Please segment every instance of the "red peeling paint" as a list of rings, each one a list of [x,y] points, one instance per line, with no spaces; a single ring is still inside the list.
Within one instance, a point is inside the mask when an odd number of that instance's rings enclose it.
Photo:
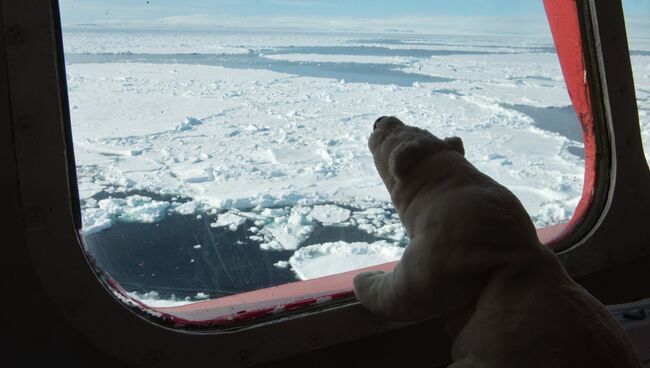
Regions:
[[[170,312],[163,312],[156,308],[152,308],[135,299],[131,298],[121,287],[116,281],[104,274],[102,278],[106,286],[116,295],[124,301],[129,301],[125,304],[136,312],[145,316],[151,319],[157,320],[164,324],[179,328],[208,328],[235,327],[255,322],[263,318],[282,313],[300,310],[315,305],[329,303],[353,296],[354,294],[352,290],[347,290],[330,293],[326,295],[320,295],[316,297],[308,297],[290,302],[285,304],[281,304],[248,310],[242,309],[237,310],[238,307],[243,308],[251,305],[234,306],[230,313],[207,319],[194,319],[182,317],[171,312],[174,308],[167,308]]]
[[[129,296],[126,292],[116,281],[106,275],[104,281],[111,290],[114,293],[127,300],[143,311],[148,312],[155,315],[159,315],[161,314],[140,301]]]
[[[257,321],[262,318],[281,313],[304,309],[307,307],[323,303],[330,302],[352,296],[354,292],[349,291],[334,293],[325,297],[310,298],[282,305],[271,307],[267,307],[250,311],[242,310],[233,314],[207,320],[191,320],[173,315],[164,313],[160,318],[167,321],[175,327],[194,327],[211,328],[228,326],[230,327]]]
[[[594,128],[594,119],[591,99],[585,64],[584,51],[579,22],[576,0],[544,0],[544,5],[565,81],[573,106],[582,127],[583,135],[585,164],[583,193],[571,219],[561,230],[555,233],[553,238],[547,239],[547,244],[552,245],[558,242],[562,237],[575,229],[589,209],[594,200],[596,171],[596,138]]]

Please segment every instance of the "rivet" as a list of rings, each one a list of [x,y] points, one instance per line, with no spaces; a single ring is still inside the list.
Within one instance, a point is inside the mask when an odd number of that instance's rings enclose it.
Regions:
[[[64,305],[63,311],[63,315],[66,320],[71,321],[78,321],[80,318],[78,305],[77,304],[72,302],[69,302]]]
[[[44,226],[44,217],[39,209],[32,209],[25,212],[24,219],[26,227],[30,229],[35,229],[40,228]]]
[[[249,350],[241,350],[239,353],[239,359],[242,364],[242,365],[247,366],[251,365],[253,358],[253,352]]]
[[[617,94],[624,96],[626,94],[627,84],[626,85],[625,81],[620,81],[620,84],[617,92],[619,93]]]
[[[5,34],[6,39],[7,43],[13,46],[19,46],[23,45],[25,38],[25,36],[20,26],[15,25],[8,28]]]
[[[310,345],[313,347],[317,347],[323,344],[324,338],[322,334],[322,333],[314,331],[315,332],[310,333],[308,340]]]
[[[162,353],[156,350],[152,350],[147,353],[147,354],[145,358],[148,365],[155,366],[159,364],[162,360]]]
[[[31,123],[29,118],[25,116],[20,116],[22,117],[17,118],[17,122],[18,129],[19,131],[22,135],[27,137],[32,136],[34,130],[33,128],[33,124]]]

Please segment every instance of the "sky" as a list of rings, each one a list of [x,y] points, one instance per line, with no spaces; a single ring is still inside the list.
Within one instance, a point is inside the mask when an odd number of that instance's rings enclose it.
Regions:
[[[410,19],[421,19],[433,17],[470,17],[524,19],[544,20],[543,0],[293,0],[195,0],[191,1],[183,0],[60,0],[61,12],[64,26],[84,24],[113,24],[148,25],[155,24],[178,25],[184,23],[200,23],[204,25],[218,25],[231,26],[234,19],[253,18],[257,19],[256,24],[265,20],[282,19],[285,24],[297,19],[312,19],[319,23],[323,20],[359,18],[370,19],[386,19],[396,23],[398,19],[407,24]],[[650,19],[650,0],[623,0],[626,14],[632,14],[638,18]]]
[[[334,17],[339,16],[372,17],[426,15],[434,16],[447,15],[516,15],[529,14],[542,11],[541,1],[535,0],[435,0],[431,1],[419,0],[249,0],[242,1],[226,0],[197,0],[193,1],[173,0],[60,0],[62,11],[75,19],[99,19],[108,15],[124,17],[130,16],[148,18],[200,13],[215,15],[246,16],[323,16]]]

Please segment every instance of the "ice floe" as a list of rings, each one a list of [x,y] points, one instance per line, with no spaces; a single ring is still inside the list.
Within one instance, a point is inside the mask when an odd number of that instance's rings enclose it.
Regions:
[[[82,214],[84,226],[82,232],[85,234],[96,232],[109,227],[113,221],[118,220],[126,222],[137,222],[152,223],[164,216],[170,204],[169,202],[154,200],[146,196],[134,195],[123,199],[121,198],[109,198],[96,201],[89,201],[85,204],[92,207],[83,208]],[[92,205],[96,202],[96,206]]]
[[[317,205],[311,210],[310,215],[313,219],[320,222],[324,224],[338,224],[342,223],[346,221],[350,218],[351,211],[345,208],[333,205]]]
[[[348,271],[397,260],[401,257],[404,249],[392,243],[384,241],[379,241],[371,243],[356,242],[350,243],[342,241],[311,245],[299,248],[289,260],[292,269],[301,280],[305,280]]]

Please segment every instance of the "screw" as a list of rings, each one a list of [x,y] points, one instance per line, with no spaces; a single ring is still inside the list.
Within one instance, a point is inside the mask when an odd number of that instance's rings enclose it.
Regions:
[[[617,92],[619,95],[624,96],[626,93],[627,88],[627,84],[625,81],[621,80],[620,79]]]
[[[65,304],[63,312],[64,318],[69,321],[77,321],[80,319],[79,312],[77,304],[72,302],[69,302]]]
[[[253,356],[253,352],[249,350],[243,350],[239,352],[239,359],[243,366],[250,366],[252,362]]]
[[[146,358],[145,358],[148,364],[152,366],[157,366],[162,360],[162,353],[156,350],[152,350],[147,353]]]
[[[11,45],[14,46],[19,46],[23,45],[25,38],[25,36],[20,26],[15,25],[8,28],[5,34],[6,41]]]
[[[309,337],[308,338],[309,344],[314,347],[317,347],[323,344],[324,338],[322,334],[322,333],[314,331],[315,332],[310,333]]]
[[[33,126],[30,122],[29,118],[25,116],[20,116],[22,117],[17,118],[17,124],[22,135],[28,137],[32,136],[33,132]]]
[[[27,227],[31,229],[34,229],[43,227],[43,216],[41,212],[37,209],[30,209],[24,216],[24,220]]]

